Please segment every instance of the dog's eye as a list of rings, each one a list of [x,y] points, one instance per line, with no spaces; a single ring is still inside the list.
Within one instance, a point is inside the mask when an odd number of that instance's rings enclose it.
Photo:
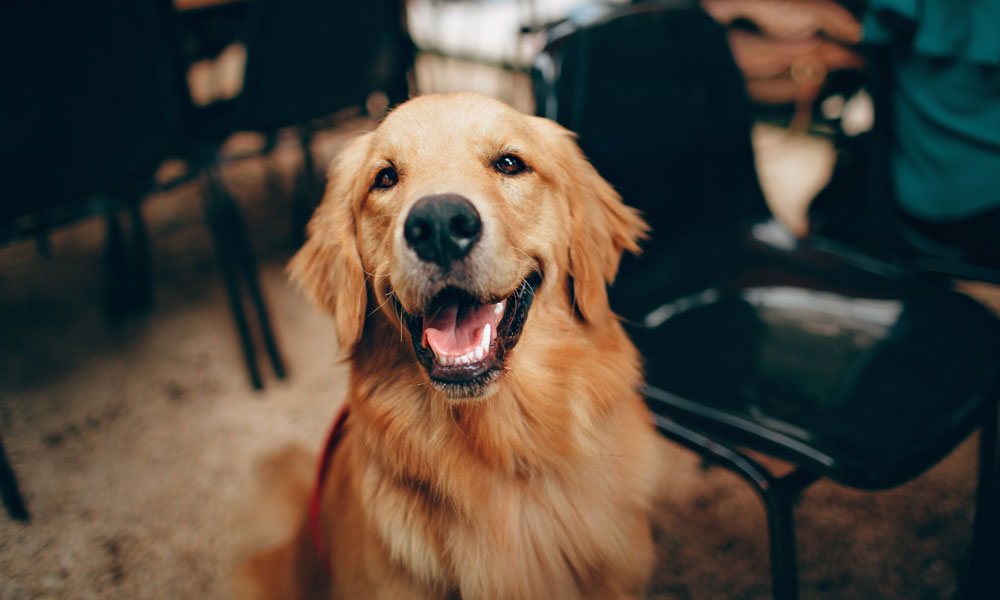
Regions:
[[[526,167],[523,161],[518,157],[512,154],[507,154],[498,159],[494,165],[495,169],[507,175],[513,175],[522,172]]]
[[[398,181],[398,175],[394,167],[387,167],[380,170],[376,176],[373,186],[373,188],[382,189],[392,188]]]

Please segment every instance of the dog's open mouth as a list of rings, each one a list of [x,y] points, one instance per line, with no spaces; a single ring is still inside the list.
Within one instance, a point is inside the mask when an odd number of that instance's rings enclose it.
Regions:
[[[518,341],[536,290],[541,282],[541,275],[534,273],[526,279],[508,296],[483,302],[461,289],[450,287],[443,290],[435,296],[421,316],[412,315],[400,309],[404,323],[410,333],[418,361],[427,371],[432,383],[438,388],[456,396],[467,397],[476,395],[502,373],[504,356]]]

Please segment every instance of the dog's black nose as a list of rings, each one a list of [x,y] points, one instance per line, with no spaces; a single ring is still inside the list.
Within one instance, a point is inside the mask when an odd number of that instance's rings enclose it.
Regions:
[[[454,261],[464,258],[480,238],[482,230],[482,223],[477,210],[466,198],[452,193],[423,197],[415,203],[406,219],[404,226],[404,238],[422,260],[435,263],[446,269]]]

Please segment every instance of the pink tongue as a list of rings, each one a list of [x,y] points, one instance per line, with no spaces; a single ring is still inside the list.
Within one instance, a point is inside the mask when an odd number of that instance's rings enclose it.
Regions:
[[[424,343],[430,345],[437,355],[460,356],[476,348],[480,342],[484,325],[490,323],[491,331],[495,332],[501,315],[495,313],[493,305],[471,305],[454,303],[440,309],[435,315],[424,317]]]

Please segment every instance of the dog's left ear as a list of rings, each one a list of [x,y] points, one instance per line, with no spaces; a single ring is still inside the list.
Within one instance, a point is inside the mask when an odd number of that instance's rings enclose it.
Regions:
[[[623,204],[620,196],[608,182],[602,178],[581,151],[572,132],[547,119],[537,118],[543,127],[554,134],[556,142],[555,153],[564,171],[563,177],[568,186],[565,191],[570,206],[571,238],[569,253],[569,267],[576,307],[583,319],[589,321],[606,318],[610,311],[607,288],[614,281],[622,254],[626,250],[634,254],[640,253],[639,241],[648,237],[649,227],[636,210]]]

